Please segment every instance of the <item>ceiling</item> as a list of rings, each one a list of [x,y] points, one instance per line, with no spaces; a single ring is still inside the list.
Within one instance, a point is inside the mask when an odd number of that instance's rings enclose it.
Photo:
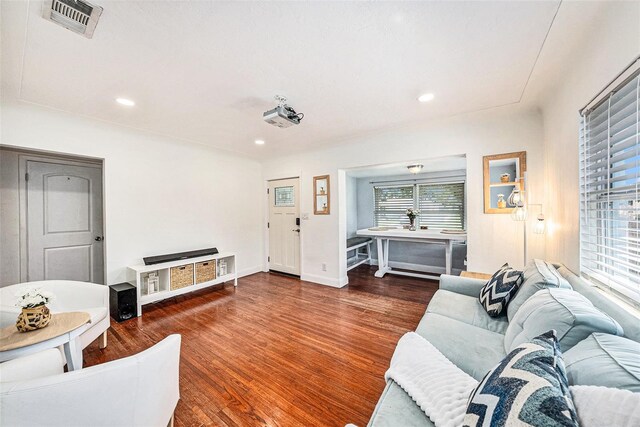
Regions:
[[[12,62],[17,71],[2,76],[13,83],[21,100],[197,143],[213,146],[256,158],[268,157],[336,144],[348,138],[446,116],[519,102],[560,2],[556,1],[488,2],[189,2],[93,0],[105,8],[92,39],[87,39],[41,18],[42,0],[10,4],[2,2],[4,48],[3,61]],[[301,125],[281,130],[262,122],[262,112],[274,107],[276,94],[284,95],[305,117]],[[118,96],[135,100],[135,107],[123,107],[114,101]],[[416,98],[427,91],[436,95],[430,103],[419,103]],[[266,140],[265,146],[255,146],[254,139]]]
[[[427,173],[453,171],[466,170],[466,158],[463,154],[458,156],[450,156],[417,160],[409,162],[386,164],[348,169],[346,172],[347,176],[358,178],[370,178],[390,176],[417,176],[410,173],[407,168],[410,164],[422,164],[423,168],[421,174]]]

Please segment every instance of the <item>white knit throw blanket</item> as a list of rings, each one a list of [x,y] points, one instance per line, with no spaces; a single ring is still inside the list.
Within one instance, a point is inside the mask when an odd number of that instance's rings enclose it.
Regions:
[[[408,394],[425,413],[437,427],[457,427],[461,425],[466,411],[468,396],[479,382],[461,370],[444,356],[441,352],[425,339],[414,332],[409,332],[400,339],[393,356],[388,370],[385,374],[385,380],[392,379]]]

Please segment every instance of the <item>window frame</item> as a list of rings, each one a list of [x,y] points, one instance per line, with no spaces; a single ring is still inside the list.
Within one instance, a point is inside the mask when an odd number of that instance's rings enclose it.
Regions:
[[[419,186],[438,185],[442,185],[463,184],[463,195],[462,199],[463,213],[462,222],[463,230],[467,230],[467,217],[468,213],[467,204],[467,184],[466,179],[455,179],[450,181],[439,181],[423,180],[412,183],[402,184],[374,185],[372,189],[373,195],[373,203],[374,207],[372,215],[373,215],[373,223],[375,227],[379,227],[376,206],[376,190],[380,188],[388,188],[413,187],[413,209],[419,209],[420,202],[419,197]],[[418,228],[420,227],[422,214],[417,217],[416,224]],[[406,224],[402,223],[396,224],[393,226],[402,227],[408,224],[408,218]],[[428,228],[435,230],[441,230],[447,228]]]
[[[579,261],[580,275],[600,288],[640,309],[640,286],[633,287],[634,279],[640,277],[634,263],[640,261],[640,247],[629,246],[629,235],[635,233],[634,239],[640,237],[640,189],[636,180],[635,195],[632,188],[625,194],[615,194],[617,182],[624,182],[616,173],[623,173],[622,177],[633,176],[633,170],[639,177],[640,159],[640,67],[621,79],[617,79],[598,95],[599,99],[580,111],[579,144],[578,158],[579,164]],[[624,203],[629,203],[629,212],[636,212],[627,220],[616,217],[625,207]],[[612,123],[612,117],[627,108],[631,109],[629,115]],[[627,246],[619,245],[620,238],[615,233],[624,229]],[[618,129],[612,133],[626,118],[631,118],[630,125]],[[612,103],[617,93],[624,93],[628,90],[628,94]],[[606,113],[603,121],[592,128],[591,119],[601,120]],[[615,147],[628,139],[631,145],[625,147]],[[605,128],[591,135],[592,131],[606,123]],[[620,134],[631,129],[631,135],[620,138]],[[616,202],[623,202],[621,207],[616,207]],[[618,110],[611,112],[614,104]],[[635,123],[635,144],[633,132]],[[629,95],[630,100],[622,101]],[[630,157],[624,157],[627,152]],[[606,194],[606,199],[600,198]]]

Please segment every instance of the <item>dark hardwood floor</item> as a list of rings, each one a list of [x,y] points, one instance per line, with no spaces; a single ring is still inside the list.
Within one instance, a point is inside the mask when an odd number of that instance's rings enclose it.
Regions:
[[[180,374],[181,397],[175,413],[177,426],[219,425],[224,426],[342,426],[349,421],[365,427],[384,386],[383,377],[398,339],[406,332],[416,327],[437,287],[437,282],[389,275],[383,279],[373,278],[374,268],[364,265],[349,273],[350,284],[340,290],[270,273],[260,273],[240,279],[236,289],[230,284],[182,296],[144,307],[142,317],[118,324],[114,320],[108,334],[109,346],[101,351],[95,342],[84,351],[85,367],[132,355],[145,349],[172,333],[182,334]]]

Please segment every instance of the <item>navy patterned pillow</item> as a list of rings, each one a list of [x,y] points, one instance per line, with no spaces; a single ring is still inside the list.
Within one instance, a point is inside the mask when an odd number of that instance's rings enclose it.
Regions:
[[[558,426],[577,427],[578,423],[575,409],[569,390],[563,359],[557,343],[556,331],[549,331],[518,347],[511,352],[492,370],[486,375],[470,396],[463,426],[474,427],[485,426],[498,427],[502,426],[523,425],[553,427]]]
[[[491,317],[497,317],[505,313],[507,305],[513,296],[515,295],[523,281],[523,275],[522,271],[515,270],[505,263],[480,290],[479,299],[480,302]]]

